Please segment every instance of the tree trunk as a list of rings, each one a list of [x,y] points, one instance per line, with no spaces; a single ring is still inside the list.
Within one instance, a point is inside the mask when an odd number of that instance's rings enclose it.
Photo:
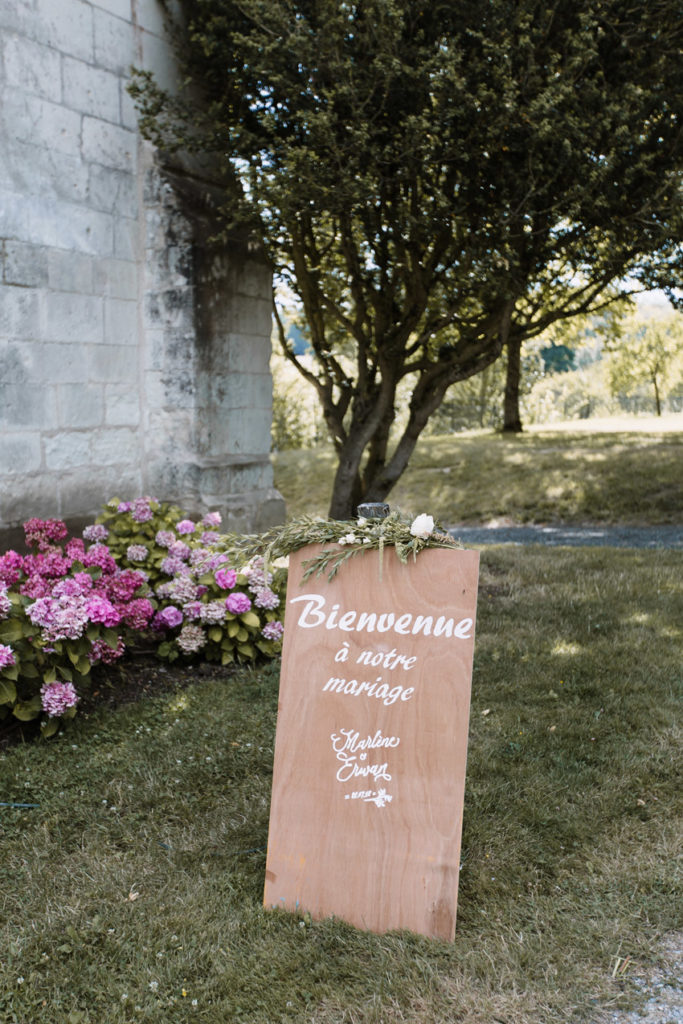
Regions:
[[[653,374],[652,381],[654,388],[656,411],[656,415],[661,418],[662,412],[660,395],[657,378],[656,374]]]
[[[521,350],[522,346],[521,337],[511,331],[507,340],[507,361],[506,380],[504,398],[504,417],[502,431],[506,433],[522,433],[522,426],[519,409],[519,397],[521,377]]]

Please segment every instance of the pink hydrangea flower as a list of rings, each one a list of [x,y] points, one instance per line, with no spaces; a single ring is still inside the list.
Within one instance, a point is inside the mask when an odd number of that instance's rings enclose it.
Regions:
[[[6,618],[11,609],[11,603],[6,586],[0,582],[0,619]]]
[[[189,558],[191,551],[190,547],[182,541],[176,541],[169,547],[169,556],[185,561]]]
[[[93,595],[86,600],[85,607],[88,617],[91,622],[99,622],[110,628],[119,624],[121,620],[121,615],[110,601],[106,598],[97,595]]]
[[[217,511],[212,511],[205,515],[202,520],[202,525],[208,528],[216,527],[221,525],[222,519],[221,513]]]
[[[43,710],[51,717],[59,716],[78,703],[79,698],[71,682],[51,682],[43,685],[41,689],[41,700]]]
[[[201,535],[201,543],[205,545],[210,545],[216,543],[220,538],[220,534],[215,531],[204,531]]]
[[[234,614],[241,614],[247,612],[251,609],[251,601],[247,595],[239,591],[235,591],[226,598],[225,604],[228,611]]]
[[[126,556],[129,561],[136,562],[140,562],[145,560],[147,556],[147,548],[141,544],[132,544],[134,545],[129,545],[126,551]]]
[[[160,530],[156,533],[155,542],[159,547],[169,548],[174,543],[176,538],[172,531]]]
[[[174,628],[180,624],[183,620],[183,615],[181,611],[174,606],[169,606],[156,614],[153,621],[154,626],[161,631]]]
[[[149,624],[154,614],[154,609],[150,601],[145,598],[137,598],[123,605],[121,609],[123,621],[129,626],[134,629],[141,630],[146,628]]]
[[[122,637],[119,636],[116,648],[111,648],[103,639],[99,639],[93,642],[88,657],[89,661],[93,664],[100,662],[107,664],[112,664],[122,657],[125,652],[125,645]]]
[[[180,521],[176,525],[176,529],[179,534],[183,535],[193,533],[195,529],[195,523],[189,519],[185,519]]]
[[[0,643],[0,671],[5,668],[16,665],[14,653],[11,647]]]
[[[282,638],[284,631],[284,627],[282,622],[276,620],[271,622],[266,623],[261,632],[264,637],[269,640],[278,641]]]
[[[147,522],[153,518],[154,513],[150,506],[150,502],[154,500],[149,498],[139,498],[134,501],[131,511],[131,515],[134,521],[141,523]]]
[[[23,523],[27,546],[38,547],[39,550],[44,551],[52,547],[67,536],[67,527],[63,521],[55,519],[42,520],[37,518],[32,518]]]
[[[9,586],[14,585],[19,579],[23,570],[23,566],[24,558],[15,551],[11,550],[0,556],[0,581]]]
[[[85,567],[100,567],[104,573],[112,573],[116,572],[118,568],[114,559],[106,546],[102,544],[94,544],[85,553],[82,560]]]
[[[215,573],[214,577],[218,586],[225,590],[230,590],[235,586],[237,578],[236,572],[232,569],[220,568]]]

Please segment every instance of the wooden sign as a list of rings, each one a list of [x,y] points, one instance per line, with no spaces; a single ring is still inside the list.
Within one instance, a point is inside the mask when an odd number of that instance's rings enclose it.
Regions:
[[[347,561],[333,581],[314,576],[302,583],[302,563],[316,551],[309,546],[290,558],[264,904],[323,917],[335,915],[358,927],[378,932],[401,928],[447,940],[454,937],[456,911],[479,558],[478,551],[428,548],[404,566],[390,547],[384,550],[381,579],[378,552],[369,551]]]

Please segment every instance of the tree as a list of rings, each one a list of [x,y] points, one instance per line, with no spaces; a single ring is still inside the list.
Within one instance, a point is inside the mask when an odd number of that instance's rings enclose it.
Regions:
[[[621,321],[631,307],[630,300],[620,297],[618,288],[607,286],[600,295],[600,308],[595,307],[590,314],[578,314],[570,318],[558,318],[536,340],[548,342],[548,348],[543,349],[545,362],[550,362],[551,356],[544,354],[551,348],[554,361],[553,372],[562,372],[560,362],[564,361],[563,369],[573,368],[573,350],[584,341],[589,334],[614,343],[621,338]],[[520,408],[520,393],[522,385],[522,347],[524,339],[528,340],[531,334],[515,325],[516,329],[511,330],[506,348],[506,372],[503,407],[503,433],[518,433],[522,431]]]
[[[664,319],[654,319],[646,323],[635,321],[625,327],[625,341],[617,347],[612,346],[609,364],[610,387],[613,395],[630,395],[644,385],[651,387],[655,413],[661,417],[663,398],[667,385],[675,383],[675,376],[681,374],[683,351],[683,328],[678,315]]]
[[[297,358],[281,325],[282,349],[317,393],[339,458],[329,514],[348,518],[360,500],[384,500],[404,469],[422,430],[452,384],[478,373],[497,359],[509,338],[534,336],[555,321],[599,307],[605,287],[630,275],[651,287],[682,272],[680,200],[681,22],[677,0],[429,0],[184,0],[185,23],[179,48],[188,87],[178,99],[164,94],[149,75],[139,74],[134,89],[146,134],[167,149],[181,146],[208,154],[224,177],[224,231],[246,217],[271,262],[276,280],[285,281],[300,303],[314,355],[314,369]],[[414,379],[404,429],[390,445],[398,387],[405,378]],[[335,355],[341,341],[353,354],[353,371]]]

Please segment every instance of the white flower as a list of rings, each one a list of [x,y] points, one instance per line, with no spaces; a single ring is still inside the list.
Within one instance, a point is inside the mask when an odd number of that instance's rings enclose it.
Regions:
[[[357,520],[357,525],[361,527],[365,525],[367,523],[367,519],[363,516],[359,516]]]
[[[432,516],[423,513],[417,516],[410,527],[410,534],[415,537],[421,539],[427,539],[433,533],[434,527],[434,520]]]
[[[352,531],[341,538],[340,538],[338,543],[341,545],[353,544],[358,542],[358,539]]]

